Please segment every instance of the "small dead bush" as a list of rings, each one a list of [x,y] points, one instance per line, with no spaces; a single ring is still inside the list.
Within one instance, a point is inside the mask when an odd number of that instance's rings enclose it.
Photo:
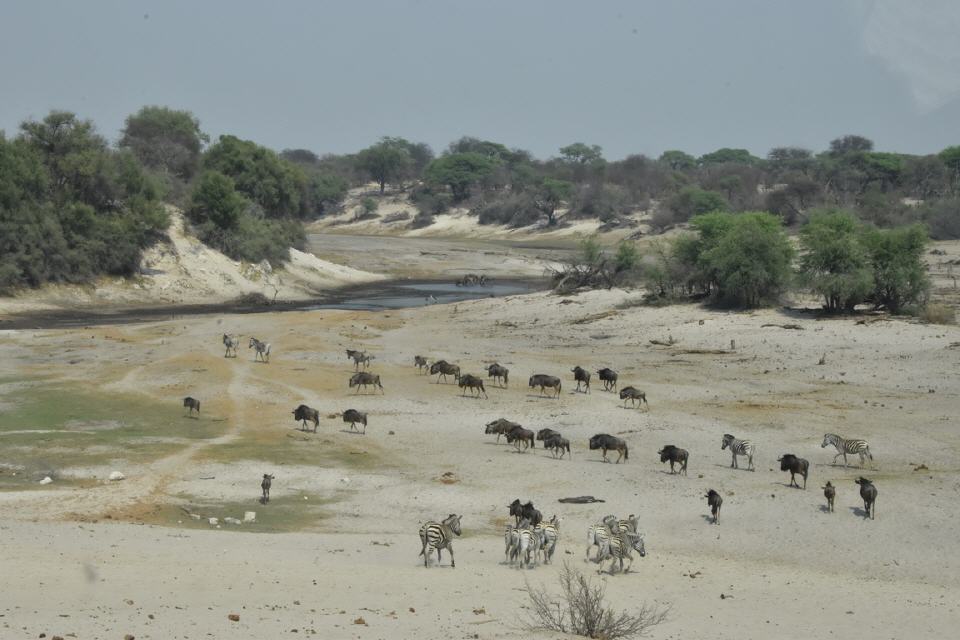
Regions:
[[[646,636],[653,628],[666,620],[670,607],[662,608],[643,604],[640,609],[632,613],[624,611],[618,613],[604,603],[605,589],[602,583],[595,583],[565,562],[559,578],[562,593],[557,596],[542,587],[538,589],[527,583],[526,590],[532,605],[532,611],[528,613],[527,630],[545,630],[591,638],[613,640]]]
[[[934,303],[926,305],[920,312],[919,317],[924,322],[932,324],[942,324],[944,325],[956,323],[956,314],[954,308],[944,304]]]

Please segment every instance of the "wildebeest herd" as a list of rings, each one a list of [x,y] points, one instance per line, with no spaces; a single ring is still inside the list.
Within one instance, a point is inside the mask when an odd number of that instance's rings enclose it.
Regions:
[[[517,498],[508,507],[514,522],[505,529],[505,563],[522,567],[551,562],[560,534],[560,519],[555,515],[546,522],[531,501],[523,503]],[[621,520],[610,514],[588,528],[587,559],[593,546],[598,548],[594,561],[599,564],[611,559],[610,572],[619,564],[620,571],[629,570],[633,552],[645,557],[644,535],[638,532],[638,518],[633,515]],[[537,442],[556,459],[572,459],[571,441],[553,428],[542,428],[535,432],[505,417],[485,423],[485,434],[501,436],[521,454],[535,449]],[[420,527],[421,552],[426,567],[432,550],[436,550],[438,563],[443,549],[450,553],[451,567],[455,566],[452,539],[461,535],[461,515],[451,514],[440,521],[428,521]],[[460,366],[442,359],[429,363],[426,357],[415,355],[414,364],[418,372],[436,376],[436,384],[453,379],[464,395],[488,397],[482,377],[462,373]],[[379,375],[365,371],[375,356],[364,351],[347,349],[347,357],[354,362],[354,372],[347,383],[349,389],[385,392]],[[859,455],[861,469],[873,457],[867,442],[859,439],[847,439],[835,434],[825,434],[820,448],[831,446],[837,450],[833,463],[842,456],[847,468],[849,454]],[[629,445],[623,438],[599,432],[588,439],[588,450],[601,452],[603,462],[609,462],[608,453],[617,452],[616,464],[629,461]],[[790,473],[789,486],[805,490],[811,467],[809,461],[792,453],[785,453],[777,458],[781,471]],[[757,449],[752,441],[723,434],[720,448],[731,452],[731,468],[739,468],[738,457],[746,457],[748,471],[755,471],[754,459]],[[690,453],[685,449],[669,443],[656,452],[661,463],[670,463],[670,475],[687,476]],[[562,379],[546,374],[532,374],[527,387],[539,390],[539,396],[559,397],[562,389]],[[864,504],[863,517],[875,519],[877,490],[872,481],[862,476],[855,480]],[[365,434],[369,414],[352,408],[328,417],[341,417],[353,432]],[[319,425],[320,411],[301,403],[291,412],[303,431],[311,421],[315,433]],[[487,376],[500,388],[508,388],[509,369],[496,362],[486,366]],[[712,523],[718,524],[723,500],[719,491],[710,487],[705,496]],[[590,393],[591,372],[579,365],[570,370],[577,385],[574,393]],[[269,364],[272,345],[251,336],[248,347],[254,350],[254,360]],[[645,392],[632,386],[620,387],[619,398],[649,408]],[[616,392],[618,385],[618,373],[609,368],[600,368],[596,373],[605,391]],[[823,488],[827,504],[824,511],[833,513],[837,489],[829,480]],[[236,357],[240,338],[224,334],[225,357]],[[268,503],[273,475],[263,474],[261,503]],[[189,415],[200,411],[200,400],[187,396],[182,402]],[[802,488],[796,479],[803,478]]]

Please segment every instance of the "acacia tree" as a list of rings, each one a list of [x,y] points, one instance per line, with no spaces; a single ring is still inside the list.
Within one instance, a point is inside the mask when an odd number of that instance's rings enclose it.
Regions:
[[[427,167],[424,173],[425,178],[428,182],[438,185],[447,185],[451,190],[454,201],[460,202],[467,199],[470,195],[472,187],[491,175],[498,165],[497,161],[490,157],[476,152],[446,154],[432,161]]]
[[[209,137],[201,131],[199,121],[188,111],[175,110],[160,106],[145,106],[136,113],[128,116],[118,145],[122,148],[129,148],[143,165],[151,169],[163,171],[183,180],[188,180],[194,176],[199,167],[200,157],[204,144],[209,142]]]
[[[538,209],[548,217],[548,224],[552,226],[556,224],[555,212],[562,202],[570,197],[573,192],[573,186],[570,182],[549,178],[545,178],[536,189],[534,201]]]
[[[414,164],[414,160],[407,146],[407,141],[399,138],[384,137],[377,143],[357,153],[357,165],[378,183],[381,194],[385,191],[386,184],[400,181]]]
[[[800,231],[800,241],[803,253],[800,259],[800,270],[806,284],[824,298],[824,307],[830,312],[852,311],[856,305],[866,300],[873,289],[873,280],[868,253],[861,241],[863,231],[861,225],[851,213],[838,210],[815,212]]]
[[[929,289],[929,282],[923,262],[923,255],[928,239],[926,229],[921,225],[911,225],[892,229],[872,229],[865,234],[864,241],[869,253],[874,282],[873,301],[878,307],[885,308],[892,313],[898,313],[906,307],[923,302]]]

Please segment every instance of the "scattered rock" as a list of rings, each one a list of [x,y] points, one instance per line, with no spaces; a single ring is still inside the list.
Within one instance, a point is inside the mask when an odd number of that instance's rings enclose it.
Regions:
[[[124,640],[135,640],[135,636],[131,634],[127,634],[124,636]]]
[[[485,615],[486,613],[484,606],[479,608],[477,608],[473,609],[473,613],[476,615]]]
[[[228,619],[235,622],[239,621],[240,617],[239,614],[234,614],[232,613],[227,615]]]
[[[231,517],[224,517],[224,522],[229,524],[238,525],[242,524],[241,520]]]
[[[340,477],[340,482],[346,484],[350,483],[350,479],[346,477],[342,477],[341,479]]]
[[[218,525],[219,521],[218,518],[214,517],[210,517],[208,520],[209,524],[214,526]]]
[[[108,479],[111,481],[119,481],[125,479],[125,475],[118,471],[114,471],[109,474]]]
[[[45,485],[49,484],[53,482],[52,478],[48,476],[45,476],[40,482],[41,485]]]
[[[247,511],[244,513],[243,522],[246,523],[254,523],[256,520],[256,512],[251,511]]]
[[[358,625],[362,625],[367,626],[367,624],[363,617],[359,617],[353,621],[353,624]]]
[[[928,470],[928,467],[924,464],[920,464],[914,468],[914,471]]]
[[[416,613],[415,608],[411,607],[408,609],[410,613]]]

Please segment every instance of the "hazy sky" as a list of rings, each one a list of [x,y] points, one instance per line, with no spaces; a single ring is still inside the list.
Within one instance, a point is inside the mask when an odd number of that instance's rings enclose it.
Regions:
[[[602,145],[608,158],[679,148],[698,155],[724,146],[745,147],[762,156],[773,146],[798,145],[821,151],[833,137],[852,132],[874,139],[879,149],[928,154],[960,140],[960,0],[823,0],[493,1],[417,0],[332,2],[200,1],[1,1],[0,6],[0,128],[11,136],[25,117],[41,118],[52,108],[69,109],[94,120],[103,134],[114,140],[126,116],[148,103],[192,110],[212,137],[228,132],[278,149],[304,147],[319,153],[355,151],[388,134],[429,143],[437,151],[462,134],[491,139],[547,157],[573,140]]]

